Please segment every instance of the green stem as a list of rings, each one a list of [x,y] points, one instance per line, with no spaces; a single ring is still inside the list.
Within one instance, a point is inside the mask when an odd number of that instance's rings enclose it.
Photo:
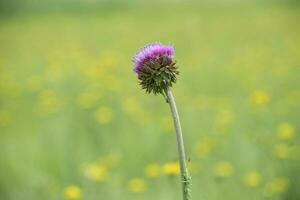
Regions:
[[[191,182],[190,184],[191,179],[189,175],[186,162],[186,158],[185,154],[184,145],[181,127],[179,117],[177,110],[175,101],[172,93],[169,87],[165,89],[165,92],[170,109],[172,114],[174,125],[175,126],[177,143],[179,156],[179,160],[181,176],[181,180],[183,193],[183,200],[191,200],[191,189],[190,191]]]

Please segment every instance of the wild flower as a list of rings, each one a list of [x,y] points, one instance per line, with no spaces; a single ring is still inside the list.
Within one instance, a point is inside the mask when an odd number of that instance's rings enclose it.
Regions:
[[[135,179],[131,179],[128,183],[128,188],[131,192],[136,193],[142,193],[146,191],[146,184],[144,180],[140,178],[133,178]]]
[[[161,168],[159,164],[154,163],[147,165],[145,168],[145,175],[150,178],[158,178],[161,174]]]
[[[176,82],[176,77],[179,73],[175,65],[174,56],[174,51],[173,47],[169,46],[165,46],[159,43],[153,43],[147,45],[138,51],[132,59],[134,63],[134,71],[138,74],[138,78],[143,89],[145,89],[148,94],[152,92],[155,94],[159,93],[163,94],[164,90],[171,86]]]
[[[68,200],[76,200],[81,199],[82,195],[82,191],[81,191],[80,187],[79,187],[75,185],[71,185],[67,187],[64,190],[64,198]]]
[[[255,188],[259,186],[261,184],[262,180],[262,176],[260,175],[261,174],[255,171],[251,171],[253,172],[250,172],[244,175],[243,182],[245,186],[251,188]]]
[[[147,45],[143,48],[138,51],[132,60],[134,63],[134,71],[137,73],[142,89],[145,89],[147,93],[162,94],[169,105],[173,119],[174,124],[176,132],[176,136],[178,152],[179,156],[179,162],[178,173],[181,172],[181,179],[183,199],[186,200],[191,200],[190,182],[191,178],[188,172],[182,133],[179,117],[176,106],[174,98],[170,88],[176,81],[179,73],[178,69],[175,65],[174,56],[174,51],[173,47],[169,46],[165,46],[159,43],[153,43]],[[168,167],[168,170],[173,169]]]
[[[100,182],[102,182],[106,180],[108,176],[108,170],[106,166],[98,163],[90,163],[83,167],[84,175],[85,177],[93,181]]]
[[[264,192],[264,196],[269,197],[271,197],[279,194],[285,192],[288,188],[290,184],[290,180],[288,178],[284,177],[276,177],[265,186]]]
[[[164,175],[171,176],[178,176],[180,174],[180,170],[179,163],[177,162],[167,162],[169,163],[165,163],[162,167],[162,172]]]
[[[285,123],[281,123],[278,127],[277,129],[278,135],[278,137],[282,140],[287,142],[291,141],[294,137],[295,135],[295,131],[294,127],[290,124],[286,122],[283,122]]]
[[[270,96],[263,90],[255,90],[251,95],[251,101],[254,106],[260,107],[264,106],[268,104],[270,100]]]

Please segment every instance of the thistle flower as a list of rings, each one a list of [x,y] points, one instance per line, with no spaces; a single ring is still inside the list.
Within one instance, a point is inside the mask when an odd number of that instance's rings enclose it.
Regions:
[[[134,71],[138,74],[138,78],[143,90],[144,88],[148,94],[152,92],[155,94],[159,93],[163,94],[163,91],[168,87],[172,86],[172,84],[176,82],[176,76],[180,73],[175,65],[174,56],[174,51],[173,47],[169,46],[165,46],[161,44],[156,42],[157,43],[152,43],[147,45],[138,51],[132,59],[134,63]]]
[[[179,117],[176,106],[175,100],[172,93],[170,88],[172,84],[176,82],[176,77],[179,73],[174,60],[174,51],[173,47],[169,46],[165,46],[159,43],[152,43],[139,50],[132,60],[134,63],[134,70],[137,74],[143,90],[144,88],[148,94],[152,92],[155,94],[160,93],[165,97],[166,101],[169,105],[171,112],[176,132],[176,136],[178,152],[179,162],[179,170],[177,164],[175,168],[176,172],[180,172],[183,196],[183,200],[191,200],[191,178],[188,172],[182,132]]]

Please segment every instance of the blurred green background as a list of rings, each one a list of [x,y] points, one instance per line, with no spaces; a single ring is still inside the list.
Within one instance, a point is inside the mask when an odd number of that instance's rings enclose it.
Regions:
[[[175,45],[176,59],[181,73],[177,83],[173,88],[182,122],[190,169],[192,176],[193,200],[230,200],[234,199],[253,200],[271,199],[300,200],[300,145],[299,141],[300,97],[300,8],[296,1],[122,1],[106,1],[86,0],[66,1],[7,0],[0,3],[0,170],[0,200],[77,199],[143,200],[158,199],[169,200],[182,199],[178,171],[176,142],[169,109],[161,96],[147,95],[140,89],[136,76],[133,72],[131,58],[140,47],[154,41]]]

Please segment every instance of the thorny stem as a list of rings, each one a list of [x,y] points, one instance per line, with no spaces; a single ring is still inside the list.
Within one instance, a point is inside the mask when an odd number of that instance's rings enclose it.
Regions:
[[[183,138],[182,133],[179,117],[173,95],[169,87],[164,91],[167,98],[167,102],[169,105],[172,114],[174,125],[175,126],[177,143],[179,156],[179,160],[181,176],[181,180],[183,193],[183,200],[191,200],[191,188],[190,190],[191,182],[191,178],[188,172],[186,161]]]

